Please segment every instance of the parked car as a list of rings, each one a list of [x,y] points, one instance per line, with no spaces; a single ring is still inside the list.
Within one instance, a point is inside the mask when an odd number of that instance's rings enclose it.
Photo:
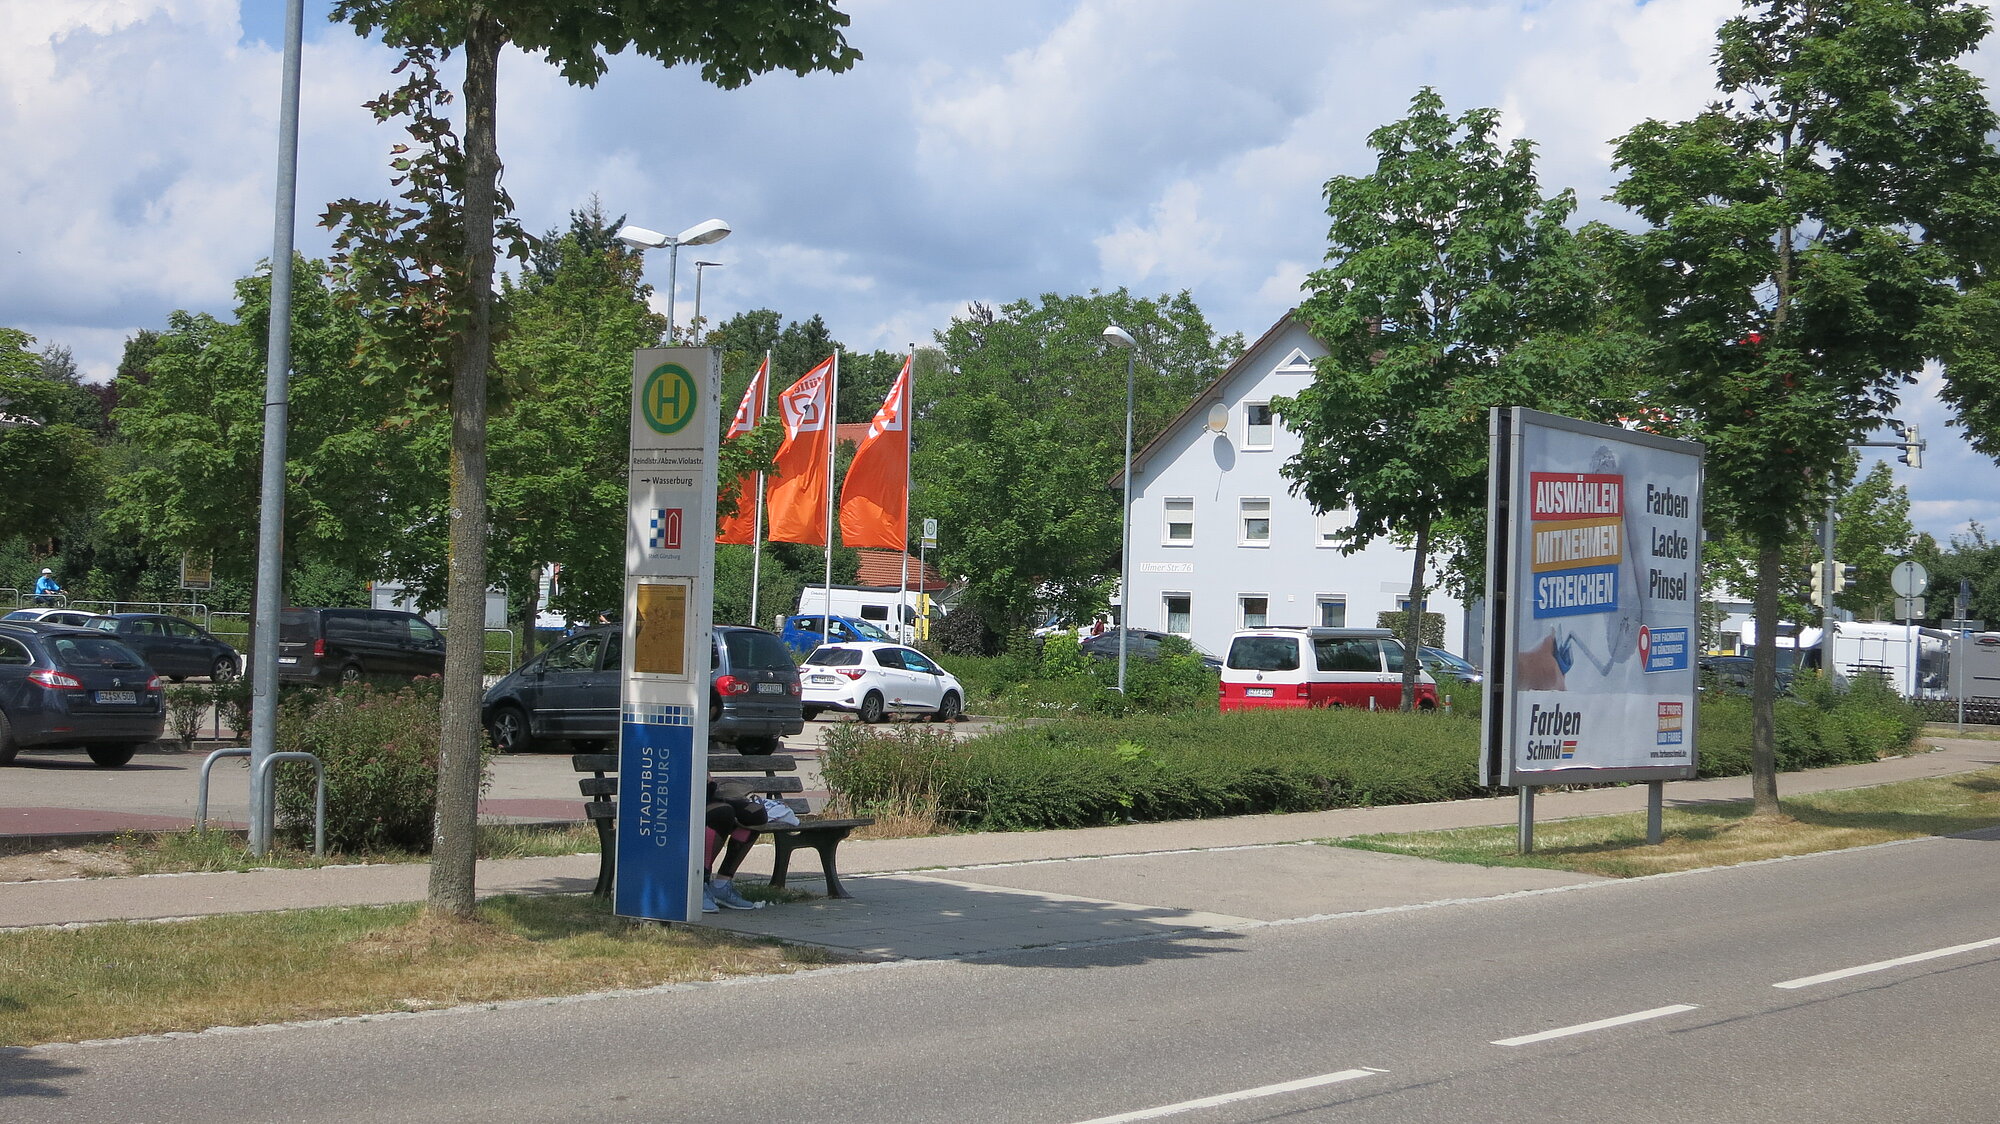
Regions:
[[[32,607],[17,609],[0,618],[7,621],[30,621],[69,627],[83,627],[92,625],[100,615],[90,611],[66,608]]]
[[[894,638],[881,628],[867,621],[835,614],[829,619],[823,615],[797,614],[785,619],[781,635],[786,647],[800,654],[808,653],[823,643],[845,643],[865,641],[892,642]],[[831,630],[830,638],[822,632],[823,627]]]
[[[1279,627],[1242,630],[1234,634],[1220,677],[1220,709],[1226,711],[1272,707],[1313,707],[1344,706],[1395,710],[1401,705],[1405,649],[1387,628]],[[1416,706],[1429,711],[1438,705],[1436,682],[1428,672],[1418,671]]]
[[[164,614],[119,613],[101,616],[89,622],[88,626],[113,635],[140,654],[152,669],[177,683],[191,676],[205,676],[218,683],[234,679],[240,673],[241,659],[235,649],[190,621]]]
[[[444,638],[436,628],[416,614],[396,610],[339,608],[287,608],[279,614],[278,675],[280,680],[302,680],[324,684],[357,682],[365,678],[409,679],[442,674],[444,662]]]
[[[863,723],[875,723],[892,714],[929,714],[934,721],[951,722],[963,712],[964,689],[957,679],[922,653],[895,643],[860,642],[822,645],[808,655],[801,669],[804,694],[804,717],[810,721],[827,709],[855,713]]]
[[[1726,694],[1751,694],[1754,657],[1746,655],[1700,656],[1697,661],[1698,690],[1713,689]],[[1781,658],[1789,653],[1780,651],[1780,664],[1776,669],[1776,690],[1779,695],[1789,695],[1797,669],[1790,660]]]
[[[21,748],[29,746],[79,746],[87,750],[93,762],[102,767],[119,767],[129,762],[139,746],[161,738],[165,720],[162,681],[135,651],[102,632],[24,621],[0,621],[0,766],[12,762]]]
[[[1130,630],[1126,646],[1128,663],[1132,660],[1155,660],[1159,658],[1162,641],[1173,634],[1152,630],[1135,628]],[[1114,627],[1095,635],[1086,635],[1080,638],[1079,647],[1084,653],[1100,659],[1114,660],[1118,658],[1120,629]],[[1221,658],[1189,642],[1195,656],[1210,670],[1220,670],[1223,663]]]
[[[1434,678],[1448,676],[1467,683],[1480,683],[1484,677],[1481,670],[1463,658],[1443,649],[1424,646],[1421,650],[1421,659],[1426,669]]]
[[[623,633],[618,626],[580,631],[529,661],[488,689],[482,702],[482,717],[494,747],[504,752],[525,752],[548,740],[615,744],[619,734]],[[774,633],[746,626],[718,625],[712,629],[709,722],[709,741],[732,746],[742,753],[774,753],[783,738],[803,731],[800,676],[789,652]]]

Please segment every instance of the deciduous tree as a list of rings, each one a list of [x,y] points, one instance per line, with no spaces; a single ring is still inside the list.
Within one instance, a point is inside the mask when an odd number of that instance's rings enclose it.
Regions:
[[[1804,535],[1835,487],[1850,444],[1880,422],[1927,359],[1971,354],[1977,347],[1961,333],[1960,286],[1985,278],[1994,255],[1995,119],[1978,80],[1957,64],[1989,31],[1985,8],[1956,0],[1752,0],[1720,29],[1715,57],[1721,100],[1687,122],[1645,121],[1616,142],[1615,159],[1626,175],[1612,195],[1650,225],[1629,241],[1626,276],[1658,342],[1662,395],[1692,413],[1707,449],[1707,516],[1740,529],[1755,550],[1758,639],[1753,667],[1753,796],[1759,814],[1779,813],[1774,757],[1775,639],[1788,545]]]
[[[1327,349],[1311,385],[1295,397],[1274,399],[1271,407],[1303,442],[1283,472],[1318,510],[1351,509],[1354,522],[1335,534],[1349,552],[1385,537],[1408,545],[1412,554],[1411,601],[1421,605],[1430,593],[1429,565],[1442,524],[1476,553],[1487,491],[1488,411],[1493,406],[1533,406],[1593,419],[1617,413],[1610,375],[1631,368],[1633,342],[1615,331],[1595,332],[1604,288],[1566,222],[1575,207],[1571,192],[1542,196],[1528,140],[1500,144],[1498,111],[1477,108],[1452,119],[1436,92],[1426,87],[1412,99],[1409,115],[1370,134],[1369,145],[1378,155],[1374,173],[1328,180],[1329,266],[1311,275],[1299,314]],[[1414,706],[1419,663],[1405,660],[1404,708]],[[1421,616],[1404,617],[1404,646],[1417,650]]]
[[[487,581],[486,381],[493,354],[495,237],[509,230],[506,198],[499,188],[496,100],[500,49],[508,43],[555,66],[572,85],[593,86],[608,68],[607,56],[628,51],[669,64],[698,63],[705,81],[731,89],[773,69],[843,71],[860,58],[841,33],[849,20],[828,0],[744,0],[706,6],[655,0],[336,0],[331,15],[404,51],[410,81],[373,104],[380,117],[408,116],[414,144],[397,161],[405,190],[403,206],[342,201],[328,210],[379,338],[419,389],[450,402],[449,614],[455,622],[481,622]],[[434,912],[469,916],[474,906],[476,802],[480,771],[482,646],[462,642],[449,645],[443,688],[438,806],[428,906]],[[447,98],[434,70],[445,52],[462,53],[463,144],[441,112]],[[525,240],[509,238],[525,257]]]

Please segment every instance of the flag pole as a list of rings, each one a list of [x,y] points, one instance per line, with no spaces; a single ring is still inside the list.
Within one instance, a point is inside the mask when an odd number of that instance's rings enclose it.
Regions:
[[[749,622],[752,626],[763,627],[758,617],[761,564],[761,552],[766,482],[766,473],[760,468],[757,474],[756,492],[753,521],[753,570]],[[753,429],[768,416],[769,393],[771,377],[771,352],[767,349],[761,372],[756,376],[763,379],[761,399],[752,422]]]
[[[908,379],[904,382],[903,401],[898,404],[898,413],[903,425],[905,472],[901,524],[904,544],[900,551],[901,575],[898,608],[899,633],[903,634],[905,643],[914,643],[917,639],[914,619],[904,621],[905,614],[915,617],[909,606],[909,578],[907,545],[909,522],[914,439],[913,427],[914,375],[914,343],[911,342],[907,359]]]
[[[837,348],[833,355],[833,363],[827,393],[827,412],[825,420],[827,435],[827,472],[826,483],[827,505],[825,515],[825,552],[823,620],[822,636],[825,643],[831,643],[831,597],[832,547],[834,532],[836,493],[834,482],[835,457],[837,442],[837,396],[840,352]]]

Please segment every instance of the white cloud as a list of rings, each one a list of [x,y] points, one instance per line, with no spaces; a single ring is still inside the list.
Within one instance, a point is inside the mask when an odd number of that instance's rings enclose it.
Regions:
[[[500,129],[507,184],[530,231],[559,227],[595,193],[609,214],[665,230],[723,216],[736,232],[701,256],[728,264],[707,274],[703,311],[711,321],[763,306],[796,320],[818,313],[849,347],[894,349],[928,341],[973,299],[996,305],[1048,292],[1189,290],[1218,331],[1258,336],[1302,295],[1297,286],[1325,255],[1324,181],[1371,170],[1367,133],[1402,114],[1419,85],[1436,85],[1452,111],[1500,106],[1507,135],[1534,139],[1545,190],[1575,187],[1587,217],[1624,220],[1608,203],[1610,140],[1646,117],[1685,118],[1712,96],[1712,31],[1737,0],[967,0],[848,0],[849,38],[867,57],[846,75],[764,75],[737,92],[708,88],[693,71],[620,56],[596,89],[574,90],[541,61],[511,52],[502,58]],[[182,307],[229,315],[232,284],[269,253],[279,60],[271,8],[221,0],[18,0],[0,5],[0,141],[11,158],[0,196],[0,309],[47,344],[71,345],[88,372],[109,374],[124,336]],[[328,234],[313,225],[330,198],[389,195],[384,154],[401,130],[373,122],[359,104],[391,84],[395,54],[324,23],[325,0],[312,0],[305,58],[297,241],[302,252],[324,255]],[[1933,381],[1911,391],[1909,411],[1933,440],[1924,470],[1898,469],[1924,513],[2000,526],[2000,473],[1947,429]],[[682,262],[679,315],[692,316],[692,266]],[[1991,82],[2000,57],[1989,47],[1971,65]],[[665,256],[654,254],[649,279],[665,287]]]

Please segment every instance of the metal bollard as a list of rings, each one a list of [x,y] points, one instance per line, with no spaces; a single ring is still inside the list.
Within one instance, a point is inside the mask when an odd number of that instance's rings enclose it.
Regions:
[[[271,752],[257,767],[257,771],[253,778],[253,789],[260,786],[269,791],[269,774],[274,766],[281,761],[308,761],[314,765],[316,776],[315,834],[315,857],[323,857],[325,853],[325,772],[323,763],[313,754],[299,751]],[[275,798],[266,810],[267,818],[275,819]],[[266,837],[270,836],[274,823],[268,822],[264,825]]]
[[[251,757],[251,750],[246,747],[220,749],[213,751],[205,758],[199,775],[196,812],[196,829],[198,834],[205,834],[205,825],[211,768],[218,759],[229,757]]]

